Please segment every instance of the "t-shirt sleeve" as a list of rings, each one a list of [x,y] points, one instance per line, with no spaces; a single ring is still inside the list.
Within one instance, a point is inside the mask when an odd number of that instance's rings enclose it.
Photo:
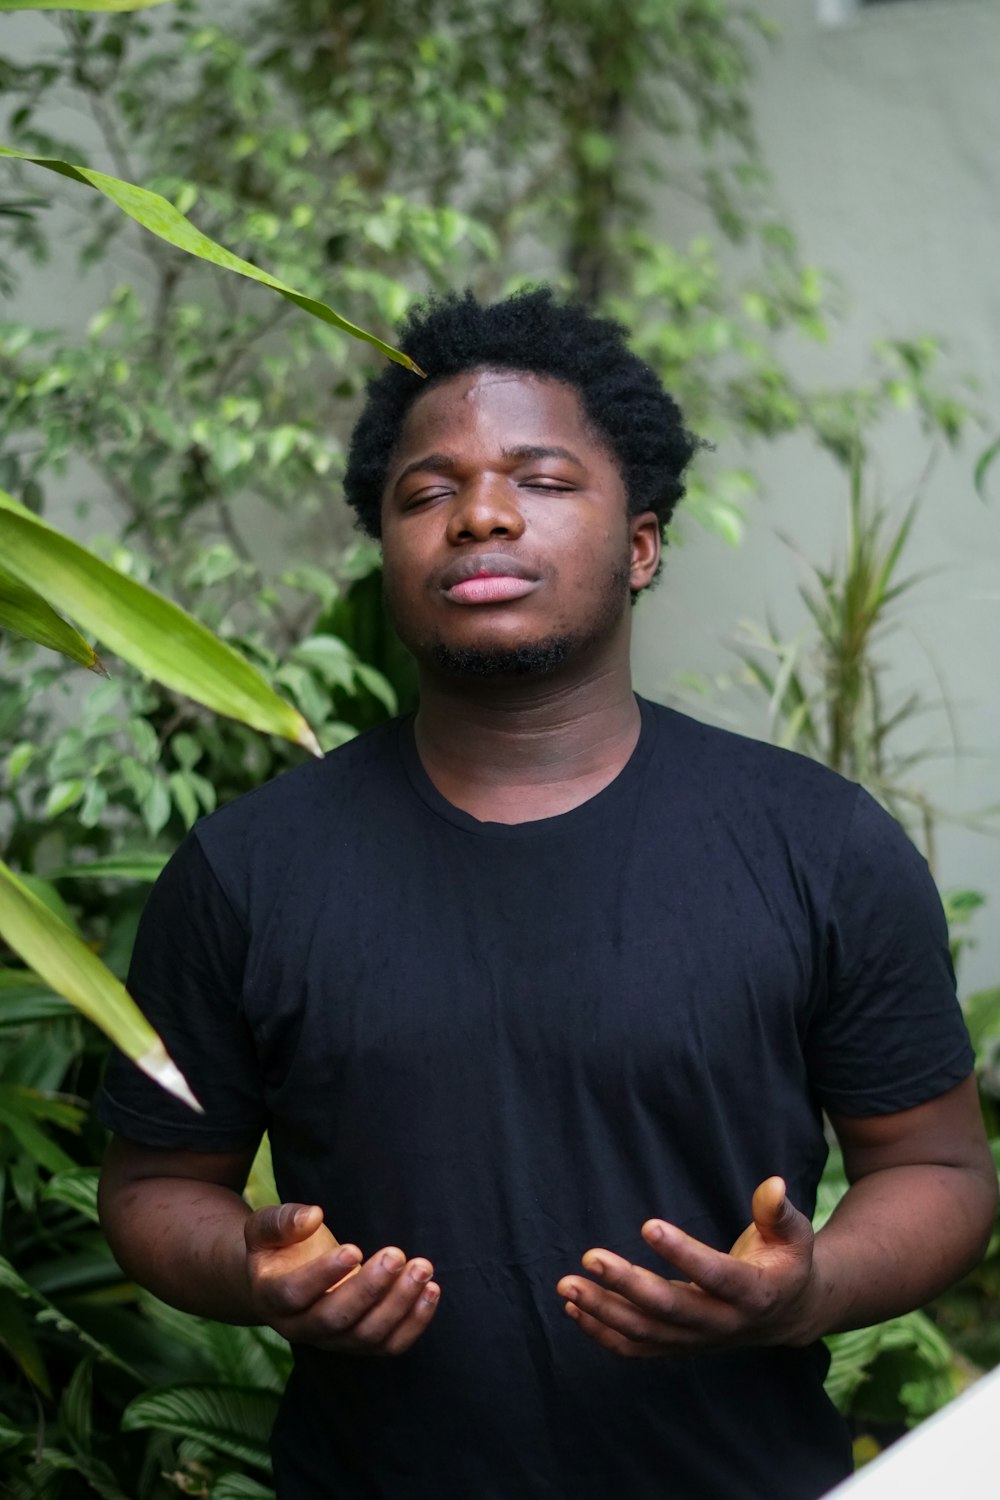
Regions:
[[[944,911],[927,864],[895,820],[865,792],[859,790],[834,879],[826,933],[827,993],[814,1016],[806,1044],[808,1072],[821,1104],[829,1113],[860,1117],[896,1113],[929,1101],[966,1078],[975,1060],[957,998]]]
[[[153,887],[140,922],[127,981],[129,991],[162,1039],[205,1111],[201,1116],[166,1092],[117,1051],[110,1058],[96,1108],[97,1117],[112,1130],[143,1145],[207,1151],[233,1150],[256,1145],[267,1124],[260,1072],[253,1037],[242,1009],[241,996],[247,948],[246,932],[193,832],[184,840]]]

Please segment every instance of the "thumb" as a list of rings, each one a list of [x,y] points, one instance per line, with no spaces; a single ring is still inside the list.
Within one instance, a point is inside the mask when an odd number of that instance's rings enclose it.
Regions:
[[[285,1203],[278,1205],[269,1205],[253,1212],[246,1220],[244,1230],[247,1249],[253,1251],[278,1248],[298,1243],[310,1237],[323,1223],[323,1212],[319,1206]]]
[[[787,1197],[785,1180],[778,1176],[773,1176],[761,1183],[754,1192],[752,1202],[752,1214],[755,1226],[766,1242],[777,1244],[794,1245],[813,1240],[813,1231],[809,1220],[791,1204]]]

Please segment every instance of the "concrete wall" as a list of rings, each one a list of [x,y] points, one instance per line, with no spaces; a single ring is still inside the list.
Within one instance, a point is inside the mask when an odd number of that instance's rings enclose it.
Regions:
[[[761,65],[754,101],[762,144],[786,213],[798,232],[807,258],[841,275],[851,298],[848,318],[830,347],[785,346],[795,372],[823,384],[860,378],[875,338],[927,331],[947,338],[949,371],[974,377],[982,388],[975,400],[994,435],[1000,431],[1000,8],[996,0],[906,0],[864,8],[791,0],[765,0],[762,8],[782,25],[784,42]],[[934,698],[938,670],[954,707],[962,754],[948,754],[950,731],[945,714],[930,715],[914,740],[942,750],[940,758],[913,775],[940,803],[976,821],[982,808],[1000,802],[1000,471],[995,475],[993,504],[986,507],[973,491],[972,470],[986,433],[955,455],[941,454],[930,477],[913,544],[913,562],[942,570],[901,609],[902,628],[884,647],[898,692],[918,685]],[[763,480],[763,497],[750,514],[747,543],[736,552],[688,527],[686,544],[673,553],[657,592],[637,612],[637,681],[651,697],[670,694],[681,672],[721,673],[734,669],[730,640],[741,617],[761,621],[770,609],[786,637],[807,622],[796,592],[805,571],[777,533],[785,533],[812,559],[822,562],[843,531],[846,493],[844,476],[802,438],[756,448],[749,456]],[[977,948],[962,961],[964,990],[1000,984],[1000,841],[947,824],[940,830],[937,874],[942,886],[980,888],[990,897],[976,925]],[[876,472],[884,500],[906,502],[925,466],[929,451],[910,418],[889,423],[879,444]],[[764,733],[763,717],[748,707],[740,727]],[[822,25],[823,12],[845,17],[840,26]]]

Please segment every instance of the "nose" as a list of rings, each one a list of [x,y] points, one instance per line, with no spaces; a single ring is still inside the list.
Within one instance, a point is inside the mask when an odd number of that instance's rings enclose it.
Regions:
[[[484,541],[493,538],[517,539],[524,533],[525,525],[512,485],[500,476],[480,476],[474,481],[462,486],[452,506],[447,529],[448,539],[453,543]]]

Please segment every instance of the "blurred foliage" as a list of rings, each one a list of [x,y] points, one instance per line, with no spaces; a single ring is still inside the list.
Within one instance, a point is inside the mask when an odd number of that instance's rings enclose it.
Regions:
[[[804,429],[846,467],[885,413],[909,407],[927,431],[954,441],[966,414],[936,383],[934,342],[910,336],[874,350],[869,377],[855,390],[804,388],[778,356],[788,339],[827,340],[841,306],[835,284],[806,263],[775,202],[755,142],[748,98],[755,54],[774,34],[755,11],[710,0],[504,0],[416,0],[406,7],[318,0],[230,6],[182,0],[144,16],[47,19],[34,59],[0,59],[13,146],[110,170],[162,194],[206,233],[295,287],[388,336],[415,296],[468,283],[486,297],[544,278],[618,316],[704,436],[763,440]],[[250,658],[331,747],[415,700],[414,666],[386,629],[374,549],[352,541],[349,515],[335,502],[346,436],[375,357],[252,285],[215,277],[164,243],[142,237],[111,207],[60,184],[53,215],[30,168],[11,165],[0,213],[0,274],[8,291],[50,259],[54,235],[79,256],[73,293],[92,313],[83,332],[0,324],[0,485],[41,513],[56,486],[77,496],[76,523],[114,569],[155,585]],[[268,1332],[223,1328],[166,1309],[121,1276],[94,1221],[94,1181],[104,1137],[87,1112],[104,1056],[104,1041],[30,973],[0,966],[0,1340],[3,1346],[0,1476],[14,1500],[190,1494],[261,1499],[270,1492],[263,1446],[288,1353]],[[148,881],[196,818],[301,759],[297,748],[211,715],[116,662],[112,680],[97,685],[26,646],[7,645],[0,685],[0,836],[7,858],[122,976]],[[686,513],[735,544],[754,473],[708,459],[695,476]],[[919,1321],[885,1344],[841,1353],[837,1379],[856,1412],[884,1357],[916,1354],[929,1382],[940,1379],[942,1351]],[[934,1312],[940,1331],[963,1349],[967,1334]],[[970,1282],[960,1295],[989,1302],[987,1283]],[[903,1401],[907,1414],[934,1403],[925,1393]],[[995,1059],[993,1021],[985,1019],[983,1047]]]
[[[936,752],[913,738],[914,723],[932,712],[950,714],[941,694],[910,690],[893,699],[886,684],[890,666],[883,651],[886,636],[906,619],[900,604],[924,578],[906,567],[920,495],[897,517],[872,494],[859,445],[849,474],[845,543],[839,555],[821,565],[803,558],[809,581],[800,591],[808,615],[807,627],[791,639],[783,637],[774,618],[763,626],[745,623],[738,651],[744,667],[739,686],[767,699],[771,735],[777,744],[803,752],[867,787],[916,836],[933,868],[937,822],[947,814],[935,806],[920,783],[919,768]],[[853,1423],[858,1459],[871,1457],[880,1447],[947,1403],[977,1375],[1000,1364],[1000,1218],[982,1264],[928,1307],[870,1328],[834,1335],[827,1340],[833,1357],[826,1385],[830,1396]],[[964,996],[963,1007],[975,1053],[981,1106],[995,1162],[1000,1171],[1000,986]],[[953,962],[958,972],[984,897],[972,889],[944,893]],[[822,1227],[848,1186],[839,1149],[833,1148],[819,1189],[815,1227]],[[984,832],[997,830],[984,815],[969,821]]]

